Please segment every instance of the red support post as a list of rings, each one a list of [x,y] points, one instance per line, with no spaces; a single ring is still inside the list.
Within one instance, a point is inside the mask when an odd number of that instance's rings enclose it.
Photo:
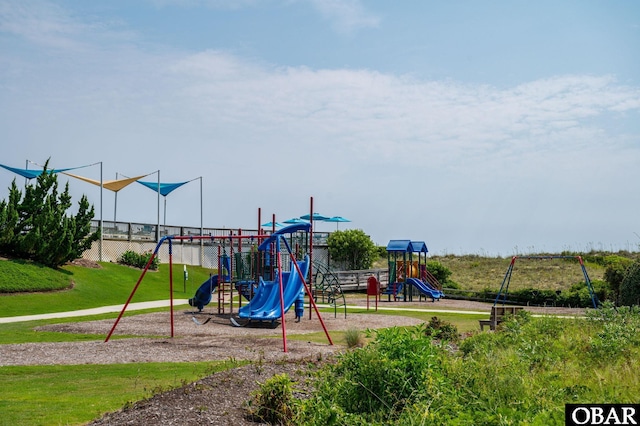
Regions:
[[[310,303],[313,307],[327,337],[330,345],[333,345],[333,342],[329,334],[325,324],[314,300],[311,293],[309,286],[307,286],[306,280],[301,271],[294,255],[290,253],[293,265],[294,265],[304,286],[306,292],[310,299]]]
[[[277,253],[278,279],[279,281],[279,292],[281,311],[282,326],[283,346],[283,351],[287,352],[286,324],[285,315],[284,305],[283,282],[282,269],[281,254],[279,247],[276,249]],[[280,244],[279,238],[276,239],[276,244]]]
[[[175,337],[174,336],[174,309],[173,294],[173,290],[172,257],[172,243],[169,238],[169,265],[170,287],[170,310],[171,332],[171,338]]]

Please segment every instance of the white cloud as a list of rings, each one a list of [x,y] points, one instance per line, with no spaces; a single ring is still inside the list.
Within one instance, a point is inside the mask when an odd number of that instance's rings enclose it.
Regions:
[[[359,29],[377,27],[381,19],[365,9],[363,2],[359,0],[309,0],[313,7],[319,11],[325,18],[331,20],[338,31],[346,33],[350,33]]]
[[[96,18],[74,16],[72,12],[52,2],[41,0],[6,0],[0,3],[0,33],[4,32],[25,40],[36,45],[50,49],[54,49],[59,52],[85,50],[95,47],[98,40],[121,41],[128,41],[135,36],[128,30],[124,30],[119,22],[107,22]]]

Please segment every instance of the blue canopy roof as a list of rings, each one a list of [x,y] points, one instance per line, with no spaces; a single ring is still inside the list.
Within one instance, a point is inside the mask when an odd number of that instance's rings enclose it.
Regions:
[[[158,186],[159,186],[160,190],[159,191],[161,195],[166,196],[176,189],[190,181],[181,182],[177,183],[161,183],[158,185],[158,182],[150,182],[136,181],[154,191],[158,192]]]
[[[387,246],[386,250],[389,252],[389,251],[398,252],[412,252],[411,240],[390,240]]]
[[[425,242],[423,241],[412,241],[411,243],[413,251],[413,252],[425,253],[429,252]]]
[[[45,170],[25,169],[15,168],[0,164],[0,166],[6,169],[22,176],[28,179],[36,178],[42,174]],[[80,167],[60,169],[48,169],[47,172],[52,173],[58,173],[70,170],[73,170],[77,168],[86,167],[85,165]]]
[[[387,246],[386,250],[389,252],[393,252],[414,253],[418,252],[427,254],[428,250],[425,242],[421,241],[399,240],[390,240]]]

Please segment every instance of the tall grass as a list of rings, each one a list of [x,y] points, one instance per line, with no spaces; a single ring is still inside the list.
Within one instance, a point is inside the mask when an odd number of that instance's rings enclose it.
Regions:
[[[640,380],[635,372],[640,366],[640,309],[622,310],[608,306],[582,319],[532,318],[525,312],[506,321],[499,332],[491,333],[478,333],[462,341],[458,350],[447,344],[434,344],[422,326],[408,329],[395,328],[376,331],[374,340],[364,348],[344,353],[336,365],[324,369],[314,397],[300,405],[298,424],[382,424],[413,425],[418,424],[451,425],[480,424],[484,425],[513,424],[547,425],[564,424],[564,403],[632,403],[640,393]]]
[[[530,288],[542,290],[567,290],[573,285],[584,281],[582,270],[577,260],[551,259],[528,259],[524,256],[516,261],[513,270],[509,290],[526,289]],[[455,283],[463,290],[481,291],[486,289],[499,290],[512,258],[479,257],[481,256],[438,256],[430,258],[441,263],[453,272],[449,279]],[[586,267],[591,281],[603,280],[605,268],[595,263],[588,263]]]

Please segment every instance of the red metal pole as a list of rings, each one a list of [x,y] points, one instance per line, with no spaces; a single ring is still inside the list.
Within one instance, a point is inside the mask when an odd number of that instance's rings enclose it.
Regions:
[[[233,300],[234,294],[233,296],[234,291],[233,290],[234,286],[232,284],[233,259],[233,241],[232,230],[231,232],[230,230],[231,234],[229,238],[230,249],[229,266],[230,270],[228,271],[230,275],[229,276],[230,301],[230,312],[232,315],[233,311]]]
[[[133,297],[138,287],[150,266],[157,252],[159,244],[163,244],[161,240],[146,265],[124,306],[115,322],[107,336],[104,343],[108,342],[111,336],[129,304]]]
[[[170,239],[169,242],[169,264],[170,286],[170,308],[171,330],[171,338],[175,337],[174,336],[174,315],[173,292],[173,285],[172,262],[172,244]]]
[[[261,225],[261,220],[262,222],[261,215],[261,208],[258,208],[258,224],[257,228],[258,230],[258,234],[261,235],[263,234],[263,231]],[[260,240],[258,244],[260,244],[261,241]]]
[[[310,297],[310,301],[313,300],[313,241],[313,197],[310,197],[310,221],[311,225],[310,230],[309,255],[310,269],[309,286],[311,289]],[[312,312],[309,308],[309,319],[312,320]]]
[[[242,253],[242,230],[240,227],[238,230],[238,253]],[[238,308],[242,308],[242,287],[240,287],[239,294]],[[241,268],[244,269],[243,259],[242,258],[242,254],[240,254],[239,258],[241,263],[239,264],[243,267]],[[241,277],[237,277],[238,279]]]
[[[218,314],[223,313],[224,311],[224,297],[223,292],[221,288],[221,278],[220,274],[221,264],[221,247],[222,246],[218,245],[217,256],[218,254],[218,282],[217,280],[218,288]]]
[[[306,283],[305,278],[302,273],[293,254],[290,254],[293,263],[300,277],[305,288],[305,290],[310,299],[310,303],[313,307],[319,319],[321,324],[330,344],[330,345],[334,345],[323,320],[312,296],[309,288]]]
[[[279,246],[276,248],[277,254],[278,275],[279,283],[279,291],[281,311],[282,324],[283,346],[283,351],[287,353],[286,325],[284,304],[283,285],[282,266],[281,257],[281,253],[279,249],[280,242],[278,237],[275,242]]]

